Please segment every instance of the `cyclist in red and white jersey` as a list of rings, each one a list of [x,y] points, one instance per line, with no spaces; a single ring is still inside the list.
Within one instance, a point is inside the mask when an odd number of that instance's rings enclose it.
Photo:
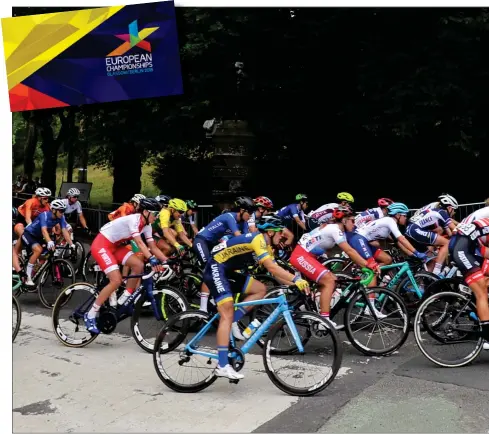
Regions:
[[[467,224],[479,219],[485,218],[489,218],[489,199],[486,199],[485,203],[485,207],[482,208],[475,211],[471,214],[462,220],[461,223]]]
[[[476,301],[477,315],[480,321],[485,340],[489,341],[489,309],[488,296],[489,256],[489,218],[481,218],[468,223],[460,223],[457,227],[456,234],[451,238],[449,249],[453,260],[459,268],[463,275],[465,281],[476,297]],[[487,341],[484,345],[484,349],[489,350],[489,345]]]
[[[324,205],[323,205],[315,210],[311,211],[307,216],[308,217],[317,220],[320,224],[327,223],[333,221],[334,210],[340,206],[338,203],[329,203]]]
[[[374,259],[366,260],[361,257],[348,243],[343,230],[352,230],[354,225],[354,217],[350,207],[338,206],[333,212],[333,218],[336,223],[328,224],[324,224],[310,232],[303,235],[291,255],[290,262],[294,268],[311,280],[318,283],[318,288],[321,292],[320,299],[320,304],[321,316],[329,318],[330,307],[332,295],[334,291],[336,278],[334,274],[324,267],[316,258],[335,246],[336,244],[341,249],[357,264],[363,267],[368,267],[377,271],[378,265]]]
[[[388,211],[387,207],[394,202],[392,199],[386,198],[379,198],[378,201],[378,207],[365,210],[367,211],[362,212],[355,217],[355,227],[360,228],[366,225],[368,222],[379,219],[388,215]]]
[[[138,213],[116,219],[103,226],[91,245],[91,252],[93,257],[109,279],[109,283],[102,289],[90,310],[84,315],[85,324],[89,332],[97,334],[100,332],[97,326],[96,319],[99,309],[110,296],[122,283],[122,276],[119,269],[120,264],[129,266],[133,274],[143,274],[144,262],[123,244],[130,240],[134,240],[142,254],[146,257],[155,271],[159,270],[159,262],[165,262],[167,258],[156,245],[153,238],[151,225],[156,219],[154,211],[158,212],[161,207],[155,199],[140,199]],[[129,294],[133,293],[139,283],[140,279],[128,279],[126,289]],[[147,245],[142,239],[144,235]]]
[[[273,209],[273,202],[267,197],[263,196],[259,196],[253,200],[257,208],[250,216],[249,220],[247,221],[248,227],[250,232],[258,232],[258,228],[256,226],[256,221],[260,219],[261,217],[270,213]]]

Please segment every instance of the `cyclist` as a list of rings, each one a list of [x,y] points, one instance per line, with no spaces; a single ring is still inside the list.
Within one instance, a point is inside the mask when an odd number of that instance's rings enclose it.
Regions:
[[[155,199],[160,203],[160,204],[162,208],[167,208],[168,206],[168,204],[171,199],[171,197],[167,195],[163,194],[157,195]]]
[[[66,206],[65,217],[68,221],[72,215],[76,213],[84,230],[89,234],[91,233],[87,225],[85,218],[83,214],[82,207],[78,199],[81,193],[77,188],[70,188],[67,192],[66,198],[62,199]],[[67,229],[71,234],[73,230],[69,223],[67,223]],[[55,233],[58,235],[59,231],[55,229]]]
[[[439,248],[434,266],[433,273],[440,275],[443,266],[448,256],[448,248],[449,240],[442,235],[444,230],[450,237],[456,225],[451,218],[458,207],[458,203],[454,197],[447,194],[444,194],[439,197],[439,202],[434,205],[430,204],[410,218],[405,234],[409,240],[419,251],[426,252],[429,246],[434,246]]]
[[[117,218],[136,213],[137,211],[137,207],[139,203],[140,199],[146,198],[146,196],[139,194],[135,194],[132,199],[128,202],[123,203],[118,209],[112,212],[108,216],[108,220],[111,221],[115,220]]]
[[[456,234],[452,237],[449,248],[452,258],[463,274],[465,281],[476,297],[476,301],[477,315],[481,324],[483,336],[486,341],[489,341],[489,315],[488,292],[488,281],[486,277],[489,276],[489,218],[481,218],[468,223],[460,223],[457,227]],[[489,342],[484,342],[484,349],[489,350]]]
[[[31,250],[32,254],[29,259],[26,269],[26,275],[27,279],[25,284],[29,286],[36,286],[32,279],[32,272],[35,264],[43,251],[42,244],[44,240],[47,244],[48,250],[55,250],[55,244],[50,235],[50,231],[59,223],[63,237],[70,246],[70,249],[74,249],[75,247],[67,230],[67,224],[63,214],[64,214],[66,207],[65,203],[61,200],[57,199],[52,202],[50,207],[50,211],[45,211],[38,216],[33,222],[26,226],[19,242],[17,242],[14,248],[14,267],[16,271],[20,271],[20,265],[18,261],[18,256],[22,250],[22,246],[25,246],[27,250]]]
[[[355,217],[355,227],[358,228],[365,226],[368,222],[379,219],[388,215],[388,211],[387,207],[394,202],[392,199],[386,198],[381,198],[377,200],[378,204],[378,208],[367,209],[366,211],[362,212]]]
[[[334,274],[324,267],[316,258],[326,253],[327,250],[331,249],[336,245],[343,251],[357,264],[363,267],[368,267],[376,271],[378,270],[378,265],[373,258],[363,259],[348,243],[344,234],[345,230],[352,231],[354,226],[354,216],[351,208],[339,205],[333,212],[333,217],[334,223],[328,224],[324,224],[310,232],[303,235],[293,251],[290,260],[291,265],[309,279],[317,283],[320,294],[320,306],[321,316],[329,318],[330,306],[332,295],[334,291],[336,278]],[[337,325],[333,322],[336,328]]]
[[[337,198],[339,201],[339,205],[345,206],[348,205],[351,207],[353,206],[354,200],[353,196],[349,193],[345,192],[341,192],[337,194]]]
[[[384,240],[391,236],[401,245],[403,246],[406,252],[409,252],[409,256],[415,256],[421,259],[426,259],[426,254],[417,251],[400,231],[397,225],[405,225],[409,211],[408,207],[404,203],[396,202],[388,206],[388,216],[369,222],[363,227],[347,233],[347,239],[349,244],[365,259],[373,258],[382,265],[388,265],[392,263],[392,258],[380,248],[371,244],[375,240]],[[377,286],[377,279],[374,278],[370,286]]]
[[[471,223],[475,220],[477,220],[483,218],[489,218],[489,199],[486,199],[484,207],[475,211],[461,221],[461,223],[467,223],[465,224]]]
[[[31,223],[42,213],[50,210],[49,199],[51,192],[49,188],[38,188],[35,192],[35,196],[32,198],[27,200],[22,205],[18,207],[18,211],[15,223],[14,230],[18,237],[22,236],[25,226]]]
[[[278,245],[281,241],[282,236],[283,238],[282,232],[283,232],[287,239],[284,244],[287,246],[291,245],[294,239],[293,228],[293,221],[304,231],[308,231],[305,222],[305,212],[308,207],[308,196],[305,194],[297,194],[295,198],[297,202],[283,207],[278,211],[275,214],[283,220],[286,226],[284,230],[276,233],[273,240],[273,244]]]
[[[175,250],[181,255],[185,251],[185,247],[178,242],[177,238],[190,248],[192,247],[192,243],[189,239],[182,224],[181,217],[187,210],[187,204],[181,199],[173,198],[168,201],[168,208],[162,208],[157,218],[152,225],[153,229],[153,234],[156,235],[158,248],[163,251],[169,257]]]
[[[328,223],[334,221],[333,214],[335,209],[341,206],[337,203],[330,203],[323,205],[315,210],[311,211],[308,215],[308,217],[317,220],[319,224]]]
[[[203,227],[195,237],[193,249],[201,267],[204,267],[210,256],[210,252],[226,234],[232,235],[236,237],[249,232],[247,224],[251,214],[257,208],[254,202],[250,197],[242,196],[235,199],[234,211],[225,213],[220,215],[211,221],[207,226]],[[207,307],[209,295],[209,290],[204,282],[201,288],[200,310],[207,312]]]
[[[277,265],[271,253],[270,241],[276,231],[281,231],[284,227],[282,219],[274,215],[265,215],[257,222],[258,232],[240,235],[218,245],[213,249],[204,271],[203,280],[209,288],[216,303],[220,318],[217,333],[217,346],[219,361],[215,372],[216,376],[234,379],[241,379],[245,376],[235,371],[229,363],[228,356],[230,337],[233,322],[238,322],[251,308],[239,308],[234,311],[233,302],[233,293],[240,293],[245,294],[244,301],[260,300],[266,295],[266,286],[247,275],[233,271],[241,269],[251,261],[260,263],[275,277],[280,279],[290,285],[295,285],[301,290],[309,292],[309,284],[299,276],[295,276]],[[234,283],[230,283],[230,278]]]
[[[122,276],[119,269],[120,264],[128,266],[134,274],[143,274],[144,262],[126,248],[124,243],[129,240],[134,240],[146,259],[148,259],[154,271],[160,271],[159,261],[164,262],[168,259],[156,245],[153,238],[151,225],[157,217],[152,212],[161,210],[157,200],[144,198],[139,201],[139,209],[137,213],[115,219],[102,227],[91,245],[91,251],[94,259],[107,276],[109,282],[101,291],[91,308],[83,317],[88,331],[95,334],[100,334],[96,320],[101,306],[122,283]],[[140,279],[132,278],[127,280],[125,295],[133,293],[138,285]],[[142,239],[143,234],[148,247]]]
[[[197,235],[199,231],[197,226],[195,222],[195,214],[197,211],[198,206],[196,202],[193,200],[187,200],[186,202],[187,206],[187,210],[183,217],[182,216],[182,220],[190,225],[192,229],[193,235],[194,238]]]
[[[247,223],[248,223],[249,231],[252,232],[257,232],[258,230],[256,226],[256,222],[261,216],[269,214],[273,209],[273,202],[267,197],[263,196],[259,196],[253,200],[253,201],[257,208],[251,215]]]

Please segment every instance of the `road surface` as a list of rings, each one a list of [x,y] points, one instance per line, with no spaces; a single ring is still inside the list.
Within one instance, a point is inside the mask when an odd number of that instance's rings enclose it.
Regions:
[[[236,386],[221,378],[207,389],[196,394],[179,394],[167,388],[157,377],[150,354],[144,352],[136,345],[129,331],[129,320],[121,323],[114,334],[100,337],[84,349],[65,348],[53,334],[49,311],[41,306],[35,295],[23,294],[20,299],[23,310],[22,326],[13,346],[13,432],[306,432],[489,432],[489,352],[483,353],[472,366],[456,369],[442,369],[433,365],[420,354],[412,335],[398,353],[386,358],[363,357],[345,341],[342,367],[334,382],[320,394],[310,398],[291,397],[283,393],[272,384],[265,373],[260,355],[248,355],[243,373],[247,376]],[[342,342],[347,337],[341,332]]]

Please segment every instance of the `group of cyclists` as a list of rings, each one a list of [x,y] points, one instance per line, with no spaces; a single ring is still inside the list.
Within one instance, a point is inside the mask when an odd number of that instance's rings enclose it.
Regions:
[[[392,263],[392,257],[380,247],[380,241],[391,240],[408,256],[426,260],[430,252],[437,252],[432,271],[440,276],[448,255],[456,263],[477,300],[477,311],[484,339],[489,340],[489,307],[488,303],[489,261],[489,198],[483,207],[459,222],[452,219],[459,205],[454,197],[446,193],[440,195],[437,200],[421,208],[409,219],[409,208],[403,203],[380,197],[376,207],[357,213],[353,210],[354,198],[350,193],[340,192],[335,200],[307,213],[309,201],[306,194],[297,194],[293,203],[277,210],[269,197],[261,196],[254,199],[244,196],[236,198],[233,209],[227,210],[199,230],[194,220],[197,204],[192,200],[184,200],[163,194],[151,199],[139,193],[108,216],[109,222],[100,229],[91,246],[92,256],[106,275],[108,282],[84,317],[88,332],[98,334],[97,318],[100,308],[122,283],[123,275],[142,273],[146,261],[156,271],[161,271],[170,256],[183,254],[187,248],[192,250],[204,271],[200,297],[200,309],[206,311],[211,296],[221,317],[216,336],[219,358],[216,375],[236,380],[244,376],[235,371],[228,361],[228,349],[231,332],[237,340],[244,340],[237,323],[247,312],[246,308],[233,309],[234,294],[244,294],[244,301],[262,299],[266,293],[265,285],[242,271],[251,263],[259,263],[282,284],[294,285],[309,294],[311,281],[316,283],[320,294],[320,314],[328,319],[336,278],[334,273],[320,263],[336,245],[356,264],[378,272],[380,266]],[[48,189],[38,188],[34,197],[18,208],[14,230],[17,239],[13,249],[13,268],[26,278],[26,284],[31,284],[32,267],[42,250],[40,244],[48,243],[48,249],[54,249],[53,234],[61,234],[71,247],[72,241],[64,215],[69,212],[77,212],[83,227],[88,230],[78,199],[80,192],[76,189],[70,189],[65,199],[48,200],[51,193]],[[138,288],[141,279],[128,279],[124,293],[117,302],[122,303]],[[293,274],[280,266],[274,258],[289,250],[289,262],[297,272]],[[33,252],[25,271],[19,264],[18,255],[22,246]],[[184,229],[183,222],[191,226],[191,235]],[[369,286],[376,286],[380,283],[375,278]],[[297,229],[303,232],[299,238],[294,235]],[[375,315],[381,319],[384,315],[376,310]],[[367,308],[365,315],[372,314]]]

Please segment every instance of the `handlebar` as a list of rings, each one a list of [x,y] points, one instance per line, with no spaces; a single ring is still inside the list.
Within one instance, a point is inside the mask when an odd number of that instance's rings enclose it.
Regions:
[[[359,282],[362,285],[367,286],[371,283],[375,276],[375,272],[368,268],[364,267],[362,267],[361,272],[367,275],[367,276]]]

